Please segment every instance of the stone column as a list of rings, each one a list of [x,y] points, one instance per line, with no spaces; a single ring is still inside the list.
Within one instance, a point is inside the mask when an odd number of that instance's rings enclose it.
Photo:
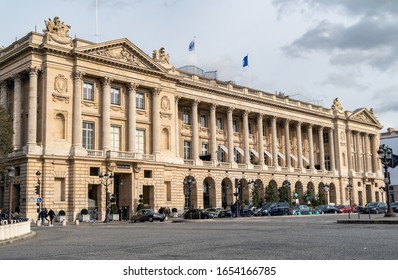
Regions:
[[[277,121],[277,117],[275,116],[273,116],[271,121],[272,123],[272,147],[273,165],[274,167],[278,167],[279,166],[278,162],[278,158],[277,135],[277,124],[276,126]]]
[[[217,152],[218,148],[216,134],[217,136],[217,132],[216,113],[216,107],[217,105],[213,103],[210,107],[210,125],[211,143],[211,159],[213,162],[217,161]]]
[[[233,112],[234,108],[233,107],[229,107],[227,113],[227,122],[228,138],[227,136],[228,142],[228,155],[229,161],[230,163],[234,163],[234,143],[233,138],[234,140],[233,127]]]
[[[21,124],[22,126],[22,120],[21,116],[22,110],[21,103],[22,105],[22,86],[21,75],[17,74],[13,76],[14,82],[14,90],[13,111],[13,128],[14,132],[13,139],[13,143],[14,149],[20,149],[22,146],[21,138],[22,129]]]
[[[193,158],[195,161],[199,160],[199,136],[198,117],[198,106],[199,102],[198,100],[194,100],[192,104],[191,114],[192,116],[192,127],[191,125],[192,131],[192,145],[193,150],[192,154]]]
[[[369,135],[366,133],[364,133],[364,146],[365,144],[364,153],[364,170],[365,172],[369,172],[371,169],[369,167],[370,148],[369,147]]]
[[[103,77],[105,78],[102,78],[103,89],[103,93],[102,104],[103,102],[102,111],[102,150],[106,151],[111,149],[110,148],[110,137],[111,139],[110,132],[110,112],[111,90],[111,85],[112,79],[108,77]]]
[[[243,114],[243,135],[244,153],[244,163],[246,164],[250,164],[250,156],[249,137],[248,118],[249,113],[248,111],[244,111]]]
[[[180,133],[179,126],[180,128],[179,119],[179,108],[178,106],[180,98],[179,96],[175,96],[175,153],[177,158],[181,157],[180,156],[180,150],[179,145],[180,137]]]
[[[371,146],[372,158],[373,172],[375,173],[379,171],[380,171],[381,165],[380,161],[378,157],[378,153],[377,152],[379,147],[377,145],[377,136],[375,135],[371,135],[371,142],[372,140]]]
[[[159,108],[160,102],[159,97],[161,89],[155,87],[152,91],[152,139],[153,143],[152,152],[154,154],[160,154],[160,119]]]
[[[136,89],[138,88],[139,84],[131,82],[127,84],[128,92],[128,151],[134,153],[137,151],[136,142]]]
[[[3,106],[4,108],[8,108],[8,104],[7,93],[8,95],[7,83],[4,81],[0,81],[0,106]]]
[[[355,133],[356,137],[356,141],[357,155],[357,170],[358,172],[363,171],[363,169],[361,165],[361,155],[360,142],[361,142],[360,140],[361,136],[359,132],[357,132]]]
[[[285,122],[285,153],[286,163],[286,167],[289,168],[291,167],[291,160],[290,153],[291,155],[290,138],[290,130],[289,119],[286,119]]]
[[[330,170],[334,172],[336,168],[335,163],[335,159],[334,142],[334,130],[335,129],[331,128],[329,130],[329,134],[330,156]]]
[[[319,148],[320,164],[320,170],[325,171],[325,161],[324,146],[323,131],[323,127],[321,126],[318,131],[319,144]]]
[[[301,169],[303,169],[304,165],[303,167],[302,149],[302,135],[301,128],[301,124],[300,120],[297,124],[296,131],[297,129],[297,149],[298,167]]]
[[[346,129],[346,134],[347,152],[347,160],[348,166],[349,176],[351,175],[350,170],[354,169],[353,168],[352,155],[352,142],[351,131],[350,129]]]
[[[264,152],[263,133],[263,114],[258,114],[257,118],[258,136],[258,148],[260,165],[263,166],[264,164]]]
[[[309,155],[310,169],[315,169],[314,164],[314,154],[313,137],[312,124],[309,124],[307,128],[308,137],[309,145]]]
[[[78,71],[74,71],[73,74],[73,111],[72,134],[72,147],[82,147],[82,112],[81,108],[82,92],[82,77],[83,77],[85,73]]]
[[[28,107],[28,118],[27,123],[28,121],[27,130],[27,145],[37,145],[37,103],[38,93],[37,95],[38,87],[37,89],[38,83],[38,74],[39,70],[36,66],[29,69],[29,84]]]

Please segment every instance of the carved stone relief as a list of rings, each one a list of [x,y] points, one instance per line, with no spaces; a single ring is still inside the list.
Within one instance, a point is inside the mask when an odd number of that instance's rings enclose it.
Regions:
[[[54,85],[55,93],[54,91],[52,95],[53,97],[53,101],[63,101],[68,104],[69,103],[70,95],[68,92],[68,82],[67,78],[63,77],[65,76],[60,74],[54,78]]]

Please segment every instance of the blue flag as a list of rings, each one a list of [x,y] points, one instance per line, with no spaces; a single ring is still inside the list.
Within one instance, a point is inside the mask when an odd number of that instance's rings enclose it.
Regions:
[[[192,40],[189,45],[189,51],[193,51],[195,48],[195,42],[196,41]]]
[[[249,66],[248,55],[246,55],[243,59],[243,67]]]

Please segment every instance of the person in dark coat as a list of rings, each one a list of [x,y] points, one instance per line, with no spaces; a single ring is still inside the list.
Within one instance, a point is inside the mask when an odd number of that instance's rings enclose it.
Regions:
[[[55,212],[50,208],[50,209],[47,215],[50,219],[49,224],[49,226],[53,226],[53,220],[55,216]]]
[[[41,225],[44,225],[45,222],[44,221],[47,217],[47,210],[44,208],[42,208],[41,213],[40,211],[39,216],[41,220]]]

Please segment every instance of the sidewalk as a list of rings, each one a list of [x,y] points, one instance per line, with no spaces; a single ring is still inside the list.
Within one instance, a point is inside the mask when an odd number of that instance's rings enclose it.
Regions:
[[[382,216],[378,215],[371,214],[369,220],[369,214],[362,214],[358,215],[357,213],[352,213],[349,218],[347,215],[345,219],[339,219],[338,218],[337,223],[344,224],[398,224],[398,214],[397,217],[384,217],[384,213]]]

